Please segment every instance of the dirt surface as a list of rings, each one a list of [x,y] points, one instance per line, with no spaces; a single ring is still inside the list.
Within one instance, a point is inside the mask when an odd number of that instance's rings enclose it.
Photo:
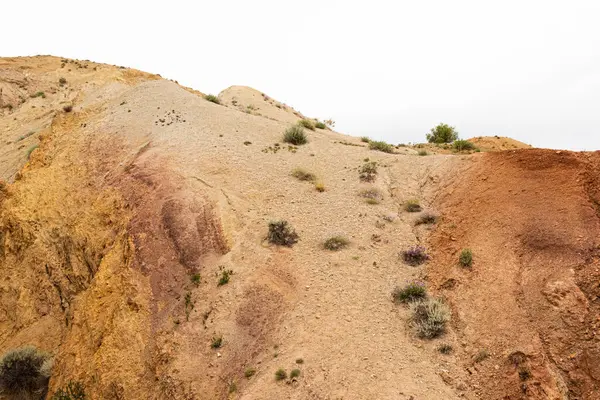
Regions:
[[[407,399],[569,398],[594,399],[597,392],[596,354],[598,205],[597,155],[533,150],[472,155],[418,156],[415,148],[401,147],[393,155],[371,150],[357,138],[322,129],[307,132],[310,143],[293,147],[281,142],[284,130],[305,116],[254,89],[234,86],[219,94],[222,106],[205,100],[202,93],[146,73],[114,66],[52,57],[0,59],[3,104],[15,104],[0,111],[0,335],[0,351],[31,343],[55,356],[49,394],[72,380],[81,381],[91,399]],[[392,289],[414,279],[424,280],[432,293],[447,296],[453,311],[451,328],[440,339],[416,339],[409,323],[409,308],[392,303]],[[265,240],[269,220],[287,219],[301,240],[291,248],[272,245]],[[412,245],[428,243],[433,260],[421,267],[406,266],[398,254]],[[403,204],[417,198],[425,212],[442,212],[440,226],[414,225],[420,213],[406,213]],[[455,267],[458,249],[472,246],[476,260],[471,271]],[[338,251],[325,250],[322,243],[334,234],[348,237],[350,246]],[[359,180],[359,168],[368,160],[378,163],[378,173],[371,183]],[[316,175],[315,182],[302,182],[290,174],[298,166]],[[277,382],[275,371],[299,369],[301,376]],[[360,194],[365,190],[378,190],[379,203],[369,205]],[[485,348],[492,356],[475,364],[470,357]],[[440,344],[451,343],[455,350],[446,356],[437,351]],[[229,283],[218,285],[224,271],[231,271]],[[531,376],[518,378],[526,366]]]
[[[430,281],[453,303],[455,317],[453,322],[464,365],[471,375],[471,388],[485,399],[595,399],[600,397],[600,377],[598,368],[600,337],[600,251],[599,176],[600,154],[532,149],[480,155],[469,160],[458,175],[439,194],[439,206],[444,219],[429,242],[435,256],[429,270]],[[472,248],[474,262],[471,268],[459,267],[458,256],[462,248]],[[477,354],[483,351],[490,356],[477,362]]]

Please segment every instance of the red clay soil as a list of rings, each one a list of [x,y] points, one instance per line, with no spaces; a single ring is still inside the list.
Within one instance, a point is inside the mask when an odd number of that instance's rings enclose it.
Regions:
[[[600,399],[600,153],[581,153],[536,149],[526,149],[475,155],[443,191],[438,200],[442,221],[430,239],[433,257],[428,273],[433,289],[450,300],[453,308],[453,327],[458,336],[457,350],[471,379],[469,385],[483,399]],[[459,265],[458,258],[463,247],[473,250],[473,264],[470,269]]]

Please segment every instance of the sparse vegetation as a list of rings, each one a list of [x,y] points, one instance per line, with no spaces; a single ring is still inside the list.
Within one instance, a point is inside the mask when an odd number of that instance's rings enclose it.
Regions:
[[[361,136],[363,137],[360,137],[361,142],[368,143],[372,140],[370,138],[366,136]]]
[[[383,141],[369,141],[369,149],[374,150],[375,150],[387,153],[394,153],[394,146]]]
[[[327,129],[327,128],[326,124],[320,121],[318,121],[315,123],[315,127],[319,129]]]
[[[308,140],[303,128],[299,125],[295,125],[288,128],[285,132],[283,138],[283,142],[288,143],[295,145],[302,145],[308,143]]]
[[[301,373],[300,369],[293,369],[290,374],[290,378],[293,379],[298,377],[302,374]]]
[[[267,238],[269,242],[273,244],[286,246],[290,247],[297,242],[299,238],[297,234],[291,225],[287,221],[283,220],[273,221],[269,223],[269,230]]]
[[[65,387],[57,390],[52,397],[51,400],[86,400],[85,387],[81,382],[75,381],[76,382],[70,381]]]
[[[187,292],[185,296],[185,307],[186,321],[189,321],[189,316],[194,307],[194,304],[192,300],[191,293],[192,292]]]
[[[427,141],[431,143],[450,143],[458,139],[458,133],[455,128],[443,123],[439,123],[436,127],[431,129],[430,133],[426,135]]]
[[[519,377],[521,381],[525,381],[531,378],[532,376],[530,369],[526,366],[520,366],[518,370]]]
[[[431,258],[426,254],[425,248],[421,246],[416,246],[402,252],[402,257],[405,263],[412,266],[417,266],[422,264]]]
[[[24,399],[43,398],[46,392],[51,370],[52,362],[49,355],[36,349],[34,346],[27,346],[7,351],[0,360],[0,393],[6,396],[10,399]]]
[[[320,182],[317,182],[315,185],[315,190],[317,190],[319,192],[324,192],[326,189],[324,183]]]
[[[460,152],[461,151],[474,150],[477,148],[476,147],[473,143],[468,141],[469,140],[456,140],[452,145],[453,149],[456,151]]]
[[[422,209],[419,200],[415,199],[411,199],[407,201],[406,201],[404,205],[404,210],[407,212],[420,212]]]
[[[464,248],[461,252],[459,256],[459,263],[464,267],[470,267],[472,266],[473,258],[472,250],[468,248]]]
[[[42,98],[46,98],[46,96],[44,92],[42,91],[38,91],[40,92],[36,92],[36,93],[31,95],[30,97],[33,98],[41,97]]]
[[[378,165],[376,161],[371,161],[369,162],[365,162],[365,164],[363,164],[359,170],[359,179],[362,181],[366,182],[370,182],[374,181],[378,172],[378,168],[377,170]]]
[[[230,268],[229,270],[221,268],[221,275],[218,282],[218,286],[222,286],[230,282],[230,278],[233,274],[233,272]]]
[[[451,353],[453,351],[453,347],[451,344],[445,343],[438,346],[437,349],[439,352],[446,355]]]
[[[419,150],[418,153],[419,156],[427,156],[428,154],[429,153],[425,150]]]
[[[198,273],[193,273],[191,277],[191,281],[195,286],[199,286],[201,282],[201,275]]]
[[[376,188],[368,188],[370,189],[365,189],[359,192],[359,195],[364,198],[365,198],[367,203],[370,204],[379,204],[379,203],[383,198],[383,196],[380,190]]]
[[[411,309],[412,313],[411,320],[416,333],[418,337],[429,339],[437,337],[441,335],[445,332],[447,322],[450,320],[450,308],[440,299],[429,298],[411,303]]]
[[[325,241],[323,247],[328,250],[335,251],[342,249],[348,246],[350,242],[346,237],[338,235],[329,238]]]
[[[328,119],[323,122],[329,127],[332,128],[335,126],[335,121],[331,119]]]
[[[298,364],[303,364],[304,362],[305,361],[301,358],[298,358],[294,361]]]
[[[313,121],[306,119],[302,119],[298,121],[298,125],[310,130],[314,131],[315,129],[315,125],[313,122]]]
[[[223,343],[223,339],[222,335],[218,335],[220,336],[213,336],[212,340],[211,341],[211,348],[216,349],[221,348]]]
[[[275,377],[276,381],[278,381],[285,380],[287,377],[287,373],[284,369],[280,368],[275,373]]]
[[[255,375],[257,369],[250,367],[245,370],[244,375],[247,378],[249,378]]]
[[[237,390],[237,384],[233,381],[231,382],[230,382],[228,390],[229,394],[235,393]]]
[[[316,175],[301,168],[296,168],[292,171],[291,175],[301,181],[308,181],[312,182],[316,180]]]
[[[30,131],[26,134],[22,135],[17,138],[16,142],[19,142],[35,134],[36,133],[33,129],[32,131]]]
[[[428,224],[434,224],[437,222],[438,216],[435,214],[431,212],[425,212],[417,218],[415,222],[415,225]]]
[[[422,282],[418,281],[413,281],[401,288],[397,286],[392,293],[392,298],[395,303],[406,303],[422,299],[424,299],[427,295],[426,287]]]
[[[62,76],[59,80],[59,84],[60,86],[64,86],[67,82],[67,80],[63,77]]]
[[[220,104],[220,101],[218,97],[217,96],[210,94],[208,94],[204,96],[205,100],[209,101],[216,104]]]

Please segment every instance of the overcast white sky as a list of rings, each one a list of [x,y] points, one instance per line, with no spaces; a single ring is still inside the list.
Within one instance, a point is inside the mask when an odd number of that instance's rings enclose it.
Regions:
[[[142,1],[2,0],[2,35],[0,56],[50,54],[132,67],[156,73],[202,91],[215,94],[231,85],[249,85],[313,117],[336,119],[338,131],[358,136],[364,135],[396,143],[422,141],[430,128],[442,121],[456,127],[462,138],[483,135],[509,136],[539,147],[600,150],[600,0],[506,0],[502,1],[468,0],[355,1],[309,0],[291,2],[279,0]]]

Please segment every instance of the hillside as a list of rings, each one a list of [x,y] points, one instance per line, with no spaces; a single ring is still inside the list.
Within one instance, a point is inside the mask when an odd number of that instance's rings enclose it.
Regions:
[[[326,129],[307,130],[308,144],[294,146],[282,142],[283,132],[305,116],[255,89],[233,86],[218,95],[221,105],[205,100],[202,94],[155,75],[120,67],[46,56],[0,59],[0,181],[0,351],[31,344],[50,353],[54,359],[48,397],[71,381],[82,382],[90,399],[407,399],[597,398],[600,375],[593,361],[597,355],[599,210],[598,154],[523,150],[473,154],[417,156],[414,149],[399,149],[393,154],[374,151],[358,139]],[[410,308],[392,302],[392,290],[413,280],[423,280],[432,296],[445,296],[453,314],[448,330],[440,338],[418,339],[410,323]],[[296,229],[300,240],[291,247],[273,245],[266,240],[270,221],[284,219]],[[416,244],[426,245],[432,260],[421,266],[407,266],[398,254]],[[462,269],[453,262],[462,247],[472,247],[475,261],[471,269]],[[325,250],[324,242],[333,235],[348,238],[348,246],[338,251]],[[359,179],[359,169],[369,161],[377,162],[377,173],[369,180]],[[437,225],[414,225],[425,211],[440,214]],[[314,182],[298,180],[291,172],[298,167],[316,175]],[[275,372],[300,370],[298,377],[276,381]],[[404,205],[417,198],[424,212],[409,213]],[[490,355],[476,364],[471,357],[484,348]],[[453,346],[449,355],[437,351],[442,343]],[[516,370],[526,362],[528,376]]]

